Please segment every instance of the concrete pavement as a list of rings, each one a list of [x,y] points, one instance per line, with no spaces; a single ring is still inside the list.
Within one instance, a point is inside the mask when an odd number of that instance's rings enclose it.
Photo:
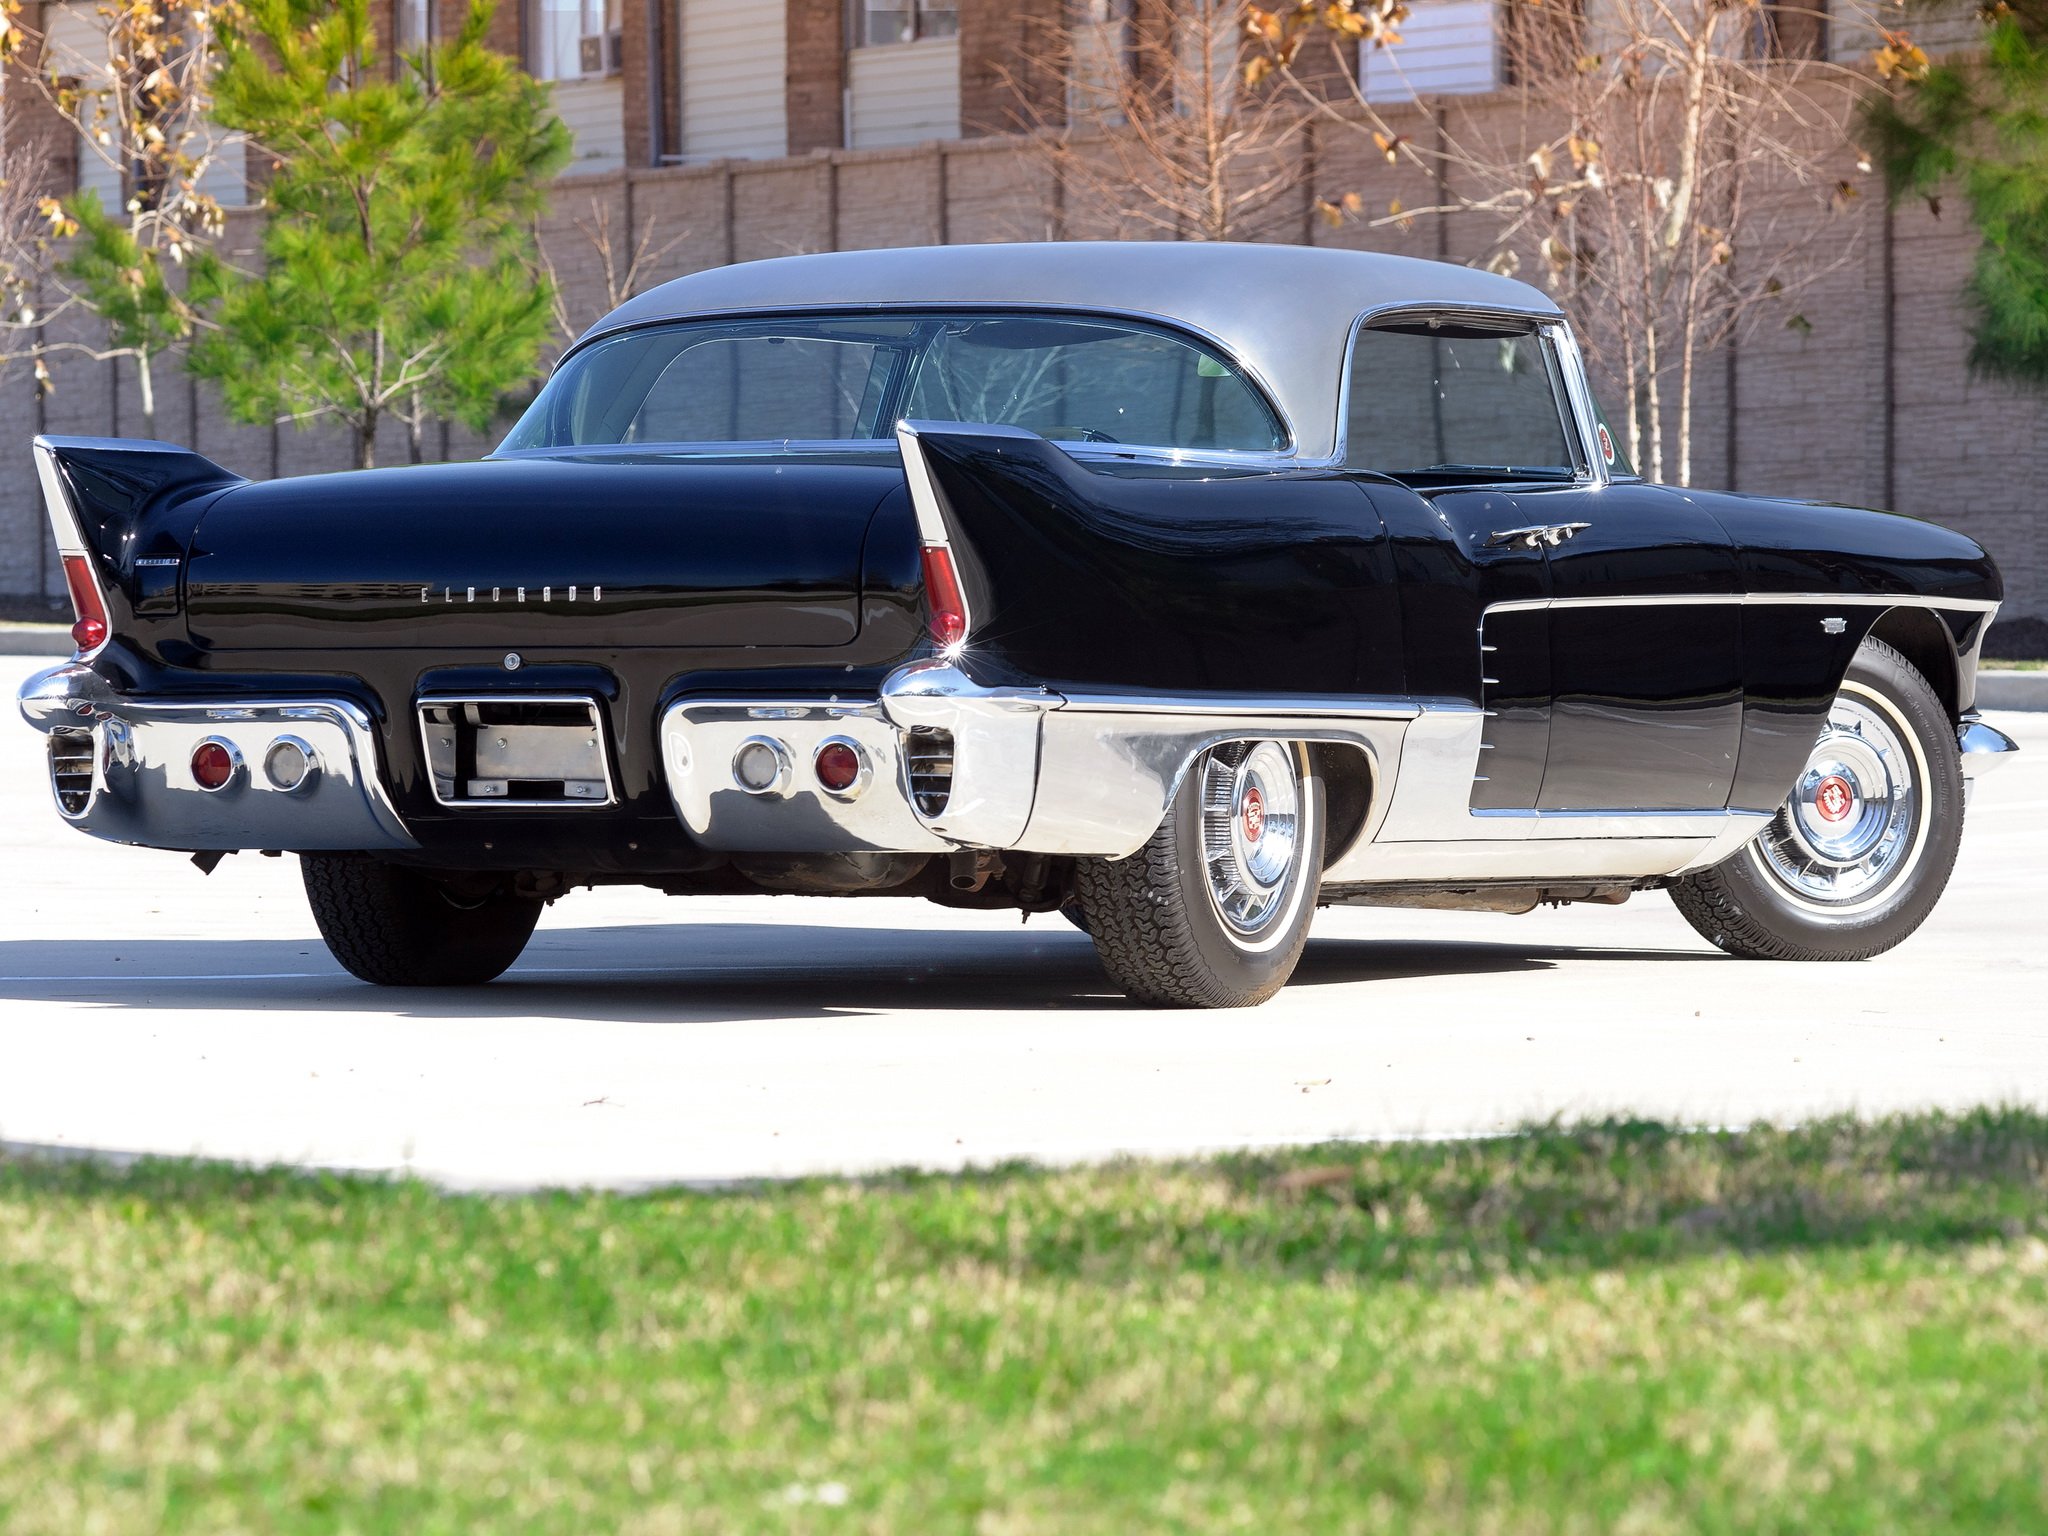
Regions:
[[[1720,957],[1659,896],[1518,917],[1342,909],[1321,914],[1297,980],[1274,1002],[1252,1013],[1160,1013],[1131,1007],[1109,989],[1086,940],[1059,920],[954,914],[924,903],[763,897],[685,901],[637,891],[580,892],[552,907],[521,964],[494,986],[461,992],[379,991],[347,978],[319,945],[291,859],[232,858],[206,878],[178,855],[104,846],[67,829],[50,806],[36,738],[8,712],[0,724],[0,1142],[19,1147],[186,1154],[420,1173],[454,1186],[614,1185],[1199,1150],[1337,1138],[1484,1133],[1555,1115],[1627,1112],[1708,1124],[2048,1098],[2048,716],[1994,716],[2027,751],[1981,784],[1949,897],[1919,936],[1860,966],[1759,965]],[[3,697],[45,661],[0,657]]]

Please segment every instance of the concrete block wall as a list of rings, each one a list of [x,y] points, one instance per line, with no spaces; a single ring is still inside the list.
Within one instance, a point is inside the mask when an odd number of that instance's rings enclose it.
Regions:
[[[1711,357],[1702,369],[1694,454],[1695,483],[1887,506],[1946,522],[1985,542],[2007,573],[2009,617],[2048,617],[2048,505],[2028,448],[2048,442],[2048,398],[1970,377],[1966,312],[1958,294],[1976,245],[1959,198],[1938,218],[1922,205],[1888,212],[1874,191],[1837,214],[1791,209],[1786,219],[1829,217],[1827,270],[1790,302],[1803,327],[1774,312],[1743,336],[1732,357]],[[596,206],[608,209],[621,266],[642,230],[665,252],[642,273],[642,286],[724,262],[821,250],[1143,231],[1108,208],[1079,206],[1057,188],[1045,158],[1013,139],[991,137],[874,151],[823,149],[785,159],[641,169],[560,181],[541,235],[563,288],[571,329],[581,331],[606,308],[601,262],[586,232]],[[56,392],[39,402],[22,366],[0,376],[0,596],[61,592],[26,445],[34,431],[137,434],[141,427],[131,364],[59,360]],[[1313,211],[1312,194],[1358,188],[1376,217],[1394,197],[1410,208],[1437,200],[1428,175],[1386,165],[1361,135],[1319,127],[1297,214],[1272,219],[1267,237],[1461,260],[1482,258],[1493,235],[1479,220],[1418,218],[1408,227],[1330,229]],[[348,434],[330,426],[306,430],[229,422],[210,386],[193,384],[169,358],[159,366],[159,431],[253,477],[347,469],[353,462]],[[494,437],[449,427],[427,433],[426,457],[475,457]],[[380,443],[380,463],[406,462],[404,430],[392,421]],[[230,246],[254,250],[254,214],[231,226]],[[1425,106],[1397,125],[1423,139],[1434,130]],[[1460,101],[1447,111],[1505,113],[1505,103]],[[1523,274],[1541,272],[1528,252]]]

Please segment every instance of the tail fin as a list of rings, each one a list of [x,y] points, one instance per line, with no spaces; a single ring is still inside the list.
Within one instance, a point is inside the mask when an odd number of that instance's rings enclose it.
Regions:
[[[965,610],[958,646],[977,682],[1182,693],[1291,691],[1342,694],[1358,691],[1364,677],[1399,679],[1401,649],[1391,553],[1373,506],[1342,473],[1275,463],[1177,462],[1134,450],[1127,461],[1083,463],[1037,434],[1008,426],[906,421],[897,430],[924,546],[947,553]],[[936,610],[940,593],[927,562],[927,590]]]
[[[176,615],[185,558],[204,494],[242,483],[244,479],[196,453],[168,443],[147,440],[38,436],[33,447],[47,511],[75,610],[73,638],[82,659],[98,653],[118,628]]]

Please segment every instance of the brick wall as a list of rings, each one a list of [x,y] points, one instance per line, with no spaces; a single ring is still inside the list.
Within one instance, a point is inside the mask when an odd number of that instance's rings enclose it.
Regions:
[[[1696,483],[1892,506],[1955,526],[1986,543],[2006,571],[2009,616],[2048,617],[2048,521],[2029,445],[2048,441],[2048,398],[1969,377],[1966,315],[1957,295],[1975,244],[1958,199],[1939,220],[1921,206],[1889,212],[1874,195],[1833,216],[1831,269],[1797,300],[1808,330],[1771,317],[1704,370],[1694,453]],[[621,249],[651,224],[656,247],[670,246],[646,282],[733,260],[839,248],[1027,238],[1108,227],[1100,211],[1063,206],[1043,161],[1012,140],[988,138],[880,151],[821,150],[789,159],[662,168],[562,181],[543,236],[564,286],[572,326],[579,330],[601,314],[605,299],[598,255],[581,229],[606,207]],[[132,366],[60,361],[55,394],[39,402],[24,368],[0,373],[0,444],[15,472],[0,479],[0,594],[62,593],[26,448],[33,432],[139,433]],[[208,386],[194,386],[170,364],[161,374],[158,432],[254,477],[349,468],[350,445],[342,432],[230,424]],[[1309,214],[1304,188],[1303,218],[1276,232],[1280,237],[1461,260],[1482,254],[1489,236],[1483,224],[1421,219],[1406,230],[1329,229]],[[1360,186],[1377,205],[1396,195],[1413,207],[1431,201],[1426,180],[1388,167],[1353,135],[1322,132],[1315,151],[1318,187]],[[428,457],[472,457],[489,443],[457,430],[428,433]],[[229,248],[246,256],[256,244],[253,215],[231,224]],[[395,426],[380,449],[381,462],[404,462],[407,444]],[[1429,133],[1428,113],[1415,111],[1411,131]]]
[[[787,0],[785,80],[789,151],[793,155],[841,147],[844,141],[844,93],[846,82],[846,24],[840,7],[809,0]]]

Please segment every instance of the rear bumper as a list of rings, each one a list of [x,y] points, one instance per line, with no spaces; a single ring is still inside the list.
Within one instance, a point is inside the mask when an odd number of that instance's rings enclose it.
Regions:
[[[342,699],[147,702],[119,695],[91,668],[72,663],[32,676],[19,693],[21,713],[50,740],[53,791],[60,815],[82,830],[110,841],[178,850],[405,850],[417,846],[384,790],[371,720],[356,704]],[[210,738],[223,744],[237,763],[231,780],[218,790],[205,790],[192,777],[193,749]],[[286,737],[300,745],[313,769],[294,789],[280,789],[264,768],[273,747]]]
[[[1390,783],[1404,731],[1421,709],[1408,700],[1285,698],[1270,700],[1062,693],[1043,687],[985,687],[949,661],[908,665],[889,677],[874,700],[681,699],[666,712],[660,727],[666,776],[680,819],[701,845],[733,852],[1010,850],[1042,854],[1123,857],[1135,852],[1156,831],[1188,765],[1211,745],[1255,735],[1349,746],[1366,754],[1372,773]],[[853,797],[828,793],[813,767],[820,747],[835,739],[856,745],[864,762],[863,788]],[[749,791],[737,771],[738,753],[754,740],[768,743],[786,769],[770,787]],[[942,789],[925,764],[946,764]]]

